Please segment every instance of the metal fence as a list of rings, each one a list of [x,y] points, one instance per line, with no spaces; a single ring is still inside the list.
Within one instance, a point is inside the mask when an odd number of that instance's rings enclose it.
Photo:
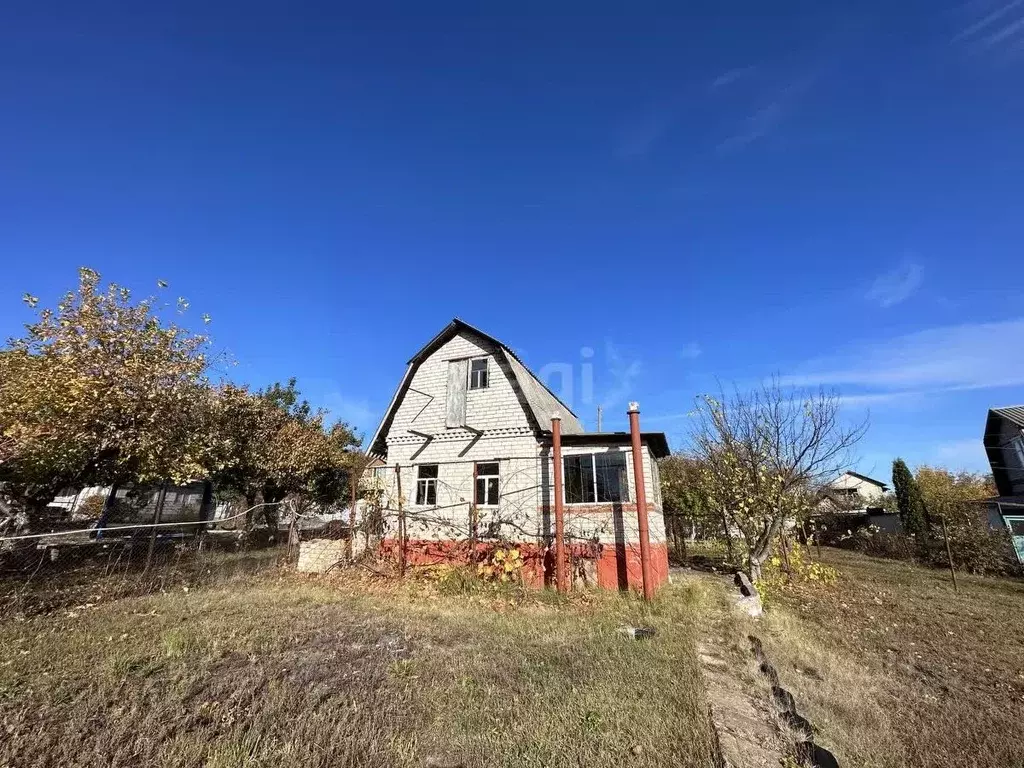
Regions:
[[[497,550],[513,548],[523,564],[521,577],[534,585],[549,582],[553,574],[553,502],[549,457],[533,455],[477,461],[464,459],[424,465],[376,466],[361,479],[358,504],[347,509],[327,512],[290,500],[275,504],[260,504],[236,513],[225,507],[211,519],[161,521],[161,504],[140,507],[117,523],[99,525],[96,517],[64,521],[48,532],[0,536],[0,611],[32,614],[124,596],[217,583],[283,569],[325,574],[354,561],[378,573],[400,575],[445,564],[486,566]],[[635,504],[630,512],[629,484],[623,501],[565,506],[565,541],[571,577],[590,582],[603,549],[637,541]]]
[[[301,553],[306,559],[320,557],[322,562],[307,563],[308,569],[326,573],[347,559],[349,528],[315,513],[303,512],[290,501],[272,505],[262,504],[215,521],[184,521],[81,527],[0,537],[0,612],[30,615],[123,597],[172,589],[185,589],[249,577],[255,574],[293,567],[299,562],[302,543],[313,538],[336,543],[333,547],[319,547],[319,554]],[[269,523],[264,519],[256,525],[253,513],[271,505],[281,511]]]

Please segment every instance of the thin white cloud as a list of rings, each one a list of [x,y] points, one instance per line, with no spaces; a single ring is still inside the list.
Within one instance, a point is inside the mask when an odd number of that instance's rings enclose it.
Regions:
[[[929,393],[918,391],[905,391],[901,392],[871,393],[865,394],[840,394],[838,398],[841,405],[854,408],[861,407],[869,408],[879,406],[884,406],[914,398],[920,398]]]
[[[617,150],[618,156],[624,158],[636,158],[648,155],[665,136],[670,130],[674,121],[674,113],[668,109],[652,111],[629,124],[622,133]]]
[[[599,403],[604,407],[612,406],[626,401],[634,388],[634,383],[643,368],[640,359],[627,359],[616,345],[609,340],[606,344],[607,375],[612,381],[611,386],[604,390]]]
[[[919,289],[923,281],[923,266],[917,262],[907,261],[894,269],[879,276],[874,282],[865,296],[867,300],[878,305],[883,308],[888,308],[901,303],[909,298]]]
[[[945,441],[937,444],[929,459],[936,464],[957,469],[970,470],[987,469],[989,465],[981,436],[967,438]]]
[[[684,344],[680,351],[680,357],[685,360],[693,360],[700,356],[703,352],[701,346],[696,342],[691,342]]]
[[[992,4],[986,4],[990,10],[982,16],[973,19],[952,37],[952,43],[966,45],[980,52],[1007,50],[1016,51],[1024,42],[1024,0],[1012,0],[993,8]]]
[[[974,21],[959,31],[953,38],[953,42],[955,42],[969,38],[983,31],[991,32],[992,25],[1001,20],[1019,6],[1024,5],[1024,0],[1013,0],[995,9],[980,19]]]
[[[760,105],[741,122],[734,133],[718,143],[716,149],[720,154],[739,150],[774,132],[790,115],[820,77],[817,71],[811,71],[781,84],[760,95]]]
[[[323,405],[332,417],[346,422],[351,426],[364,433],[370,433],[377,425],[378,414],[371,408],[367,400],[347,397],[338,391],[329,391],[322,398]]]
[[[710,89],[714,90],[728,86],[750,75],[757,69],[754,65],[741,67],[728,70],[720,74],[713,79],[709,85]]]
[[[899,392],[922,395],[940,392],[1024,385],[1024,357],[1014,352],[1024,348],[1024,318],[998,322],[966,324],[929,329],[870,344],[857,344],[830,356],[810,361],[793,374],[782,377],[784,383],[797,386],[848,386],[882,391],[878,394]]]
[[[777,127],[784,117],[785,111],[782,101],[773,101],[758,109],[745,120],[738,131],[720,142],[717,146],[718,152],[726,152],[738,150],[754,142],[768,134]]]
[[[644,416],[643,420],[645,424],[656,423],[662,423],[680,421],[694,417],[698,412],[694,410],[675,413],[657,414],[650,416]]]
[[[985,38],[984,43],[985,47],[991,47],[1015,35],[1024,29],[1024,17],[1021,17],[1003,27],[997,31]]]

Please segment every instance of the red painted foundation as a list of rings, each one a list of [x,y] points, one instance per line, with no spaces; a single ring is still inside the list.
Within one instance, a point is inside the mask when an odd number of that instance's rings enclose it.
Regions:
[[[406,563],[412,567],[424,567],[444,564],[461,565],[486,561],[499,546],[514,546],[521,551],[525,564],[521,574],[527,586],[538,588],[554,583],[554,554],[545,547],[534,543],[521,543],[498,545],[493,543],[446,540],[409,540],[406,544]],[[608,544],[573,545],[566,549],[574,574],[580,561],[596,560],[597,585],[605,589],[642,590],[642,574],[639,542],[622,545]],[[651,570],[656,587],[668,582],[668,563],[667,544],[651,544]],[[399,543],[397,539],[385,539],[381,544],[381,555],[398,559]]]

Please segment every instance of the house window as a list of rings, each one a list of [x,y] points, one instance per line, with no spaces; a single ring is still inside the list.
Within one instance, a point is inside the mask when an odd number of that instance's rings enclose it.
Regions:
[[[470,366],[469,390],[488,388],[488,361],[486,357],[482,359],[472,360]]]
[[[476,465],[475,503],[479,506],[498,506],[500,496],[499,487],[499,462],[478,463]]]
[[[1017,437],[1012,441],[1012,445],[1016,454],[1017,464],[1018,467],[1024,468],[1024,437]]]
[[[563,458],[564,472],[564,494],[566,503],[604,503],[629,501],[625,453],[620,451],[602,453],[567,456]]]
[[[416,504],[424,506],[435,506],[437,503],[437,489],[438,465],[420,465],[418,468],[416,498]]]

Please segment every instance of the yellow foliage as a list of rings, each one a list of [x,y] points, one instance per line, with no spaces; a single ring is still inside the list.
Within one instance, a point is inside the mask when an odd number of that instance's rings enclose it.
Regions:
[[[478,565],[477,572],[479,576],[485,580],[506,583],[516,577],[524,566],[524,562],[521,551],[517,548],[504,549],[498,548],[487,561]]]
[[[829,588],[838,580],[838,571],[831,567],[808,559],[806,548],[794,541],[789,545],[786,559],[778,554],[772,556],[762,568],[761,576],[756,585],[763,602],[767,604],[788,590],[801,586],[816,588]]]

